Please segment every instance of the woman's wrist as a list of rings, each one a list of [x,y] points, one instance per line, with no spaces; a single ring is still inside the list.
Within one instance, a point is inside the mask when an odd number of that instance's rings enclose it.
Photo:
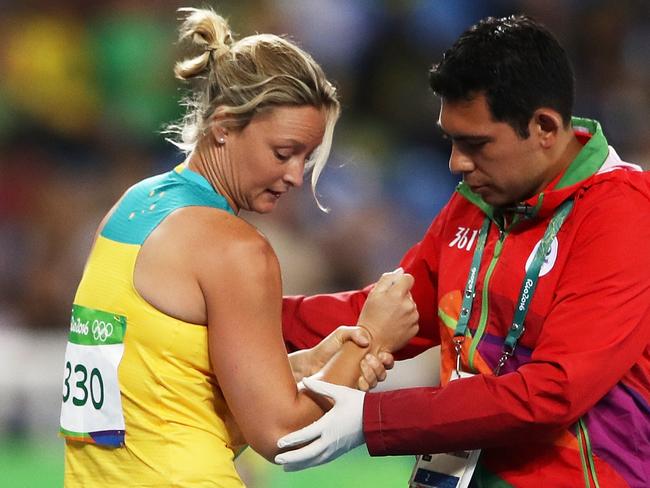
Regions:
[[[361,324],[357,324],[357,327],[359,327],[366,331],[366,332],[369,337],[370,344],[368,348],[367,353],[377,356],[379,352],[384,351],[390,351],[383,342],[380,335],[373,331],[372,328]]]

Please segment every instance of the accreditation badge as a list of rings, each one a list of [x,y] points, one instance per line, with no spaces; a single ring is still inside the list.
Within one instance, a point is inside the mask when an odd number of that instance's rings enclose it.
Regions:
[[[125,428],[117,371],[124,351],[124,337],[127,323],[126,317],[108,312],[85,307],[73,304],[69,339],[66,348],[61,415],[60,420],[60,434],[68,440],[92,443],[112,447],[124,446]]]
[[[480,450],[472,450],[438,454],[418,455],[409,483],[409,488],[468,488],[480,455]],[[458,375],[454,370],[450,381],[473,376],[473,374],[460,371]]]

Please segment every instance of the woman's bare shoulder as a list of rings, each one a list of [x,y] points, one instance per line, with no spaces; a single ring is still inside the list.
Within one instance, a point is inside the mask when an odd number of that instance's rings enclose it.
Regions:
[[[193,206],[179,209],[169,216],[166,220],[167,233],[173,233],[175,242],[183,246],[186,251],[201,259],[216,259],[226,265],[229,260],[240,261],[248,261],[262,258],[275,260],[275,254],[270,244],[266,238],[256,227],[237,216],[223,210],[207,207]]]

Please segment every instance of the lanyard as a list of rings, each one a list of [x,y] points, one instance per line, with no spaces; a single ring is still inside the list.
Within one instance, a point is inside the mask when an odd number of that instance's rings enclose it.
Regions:
[[[468,277],[463,296],[460,315],[457,324],[453,340],[456,357],[456,372],[459,373],[460,369],[460,361],[462,346],[467,332],[469,319],[471,314],[475,293],[476,282],[491,222],[490,218],[486,216],[479,234]]]
[[[558,209],[553,216],[541,240],[532,262],[527,271],[520,290],[512,323],[504,342],[502,354],[493,373],[497,376],[507,360],[513,355],[517,344],[525,330],[524,323],[537,283],[542,265],[553,241],[567,217],[573,205],[573,200],[566,200]],[[453,341],[456,355],[456,371],[460,372],[460,360],[463,342],[466,336],[474,298],[477,277],[490,226],[490,220],[487,216],[481,229],[473,257],[463,297],[459,319],[456,327]]]

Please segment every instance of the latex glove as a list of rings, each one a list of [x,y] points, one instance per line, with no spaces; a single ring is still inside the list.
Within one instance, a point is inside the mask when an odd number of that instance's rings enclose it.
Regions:
[[[365,392],[309,378],[304,378],[303,383],[305,387],[314,392],[331,398],[335,403],[333,408],[317,421],[297,431],[286,435],[279,439],[277,444],[280,449],[310,443],[298,449],[280,453],[275,458],[276,463],[282,465],[285,471],[295,471],[323,464],[332,460],[354,448],[364,443],[362,421]]]

